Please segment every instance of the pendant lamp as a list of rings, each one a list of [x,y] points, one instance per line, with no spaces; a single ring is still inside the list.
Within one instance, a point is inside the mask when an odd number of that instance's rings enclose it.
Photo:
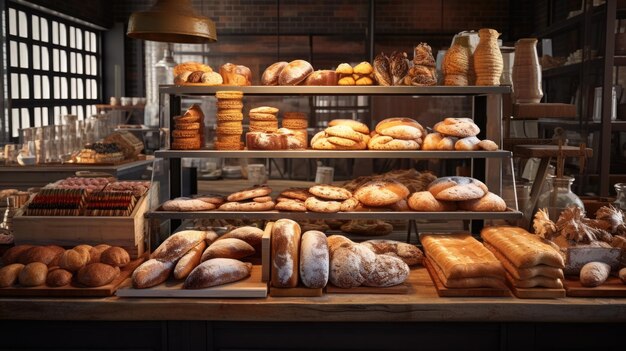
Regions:
[[[153,41],[179,43],[197,43],[213,42],[217,41],[217,36],[215,24],[212,20],[197,13],[191,4],[191,0],[157,0],[156,4],[148,11],[136,12],[132,13],[129,20],[127,35],[134,38]]]

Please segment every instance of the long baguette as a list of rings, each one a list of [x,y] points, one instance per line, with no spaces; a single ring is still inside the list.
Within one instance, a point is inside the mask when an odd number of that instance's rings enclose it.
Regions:
[[[542,264],[559,268],[564,268],[564,260],[560,253],[549,244],[543,241],[544,239],[532,234],[521,228],[506,226],[495,226],[486,228],[481,231],[481,236],[483,240],[491,245],[504,255],[518,268],[530,268]]]

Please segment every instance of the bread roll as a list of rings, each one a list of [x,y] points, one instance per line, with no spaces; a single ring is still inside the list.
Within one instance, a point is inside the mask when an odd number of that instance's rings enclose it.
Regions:
[[[355,191],[354,195],[363,205],[377,207],[390,205],[406,198],[409,194],[409,190],[404,185],[397,181],[389,179],[391,180],[376,180],[365,183]]]
[[[8,287],[13,285],[17,282],[19,274],[25,266],[19,263],[14,263],[3,266],[5,267],[0,268],[0,288]]]
[[[268,67],[264,72],[262,76],[261,81],[262,85],[274,86],[278,85],[279,76],[281,72],[288,64],[288,63],[284,61],[280,61],[273,64]]]
[[[493,193],[489,192],[479,199],[475,199],[463,201],[459,201],[458,204],[459,209],[466,211],[485,212],[502,212],[507,210],[507,206],[504,200],[499,196]]]
[[[2,264],[6,266],[18,262],[22,253],[23,253],[34,246],[32,245],[17,245],[6,250],[2,256]]]
[[[196,267],[189,275],[186,279],[183,286],[186,289],[199,289],[211,287],[238,281],[247,277],[251,274],[252,263],[245,263],[234,259],[222,258],[215,258],[203,262]]]
[[[221,236],[218,240],[230,238],[234,238],[242,240],[252,246],[256,250],[254,251],[260,252],[262,243],[262,239],[264,232],[262,229],[256,227],[248,226],[244,226],[235,229]]]
[[[130,257],[127,251],[120,247],[112,247],[102,252],[100,262],[113,266],[118,267],[123,267],[130,263]]]
[[[101,244],[91,248],[90,252],[89,250],[90,258],[89,263],[93,263],[100,262],[100,258],[102,253],[106,250],[112,246],[105,244]]]
[[[460,139],[454,144],[455,150],[466,151],[471,151],[480,150],[480,145],[479,147],[480,140],[474,136],[464,138]]]
[[[297,85],[301,83],[314,71],[312,65],[306,61],[302,60],[294,60],[289,63],[281,72],[279,76],[279,85]]]
[[[46,286],[57,287],[65,286],[70,284],[73,276],[72,272],[66,270],[61,268],[57,268],[49,271],[47,275],[46,282]]]
[[[319,70],[311,73],[305,80],[304,85],[311,86],[334,86],[338,84],[338,78],[336,72],[331,70]]]
[[[174,262],[178,260],[192,248],[202,241],[204,241],[207,235],[206,231],[190,230],[185,230],[176,233],[167,238],[152,254],[151,258],[165,261]]]
[[[220,67],[219,72],[223,79],[224,85],[243,86],[247,86],[251,85],[252,74],[249,68],[245,66],[232,64],[233,63],[226,63]]]
[[[85,244],[81,244],[74,247],[73,250],[79,251],[79,252],[83,253],[83,255],[91,257],[90,256],[90,252],[93,247],[90,245]]]
[[[175,279],[183,279],[187,277],[195,267],[199,265],[201,261],[202,254],[206,247],[206,242],[201,242],[193,248],[184,255],[177,263],[174,269],[173,275]]]
[[[362,134],[369,135],[370,131],[368,126],[358,121],[350,119],[334,119],[329,122],[328,125],[330,127],[342,125],[350,127],[353,130]]]
[[[377,255],[374,264],[374,268],[370,275],[364,281],[362,285],[374,287],[388,287],[397,285],[402,283],[407,279],[410,272],[409,266],[399,258],[387,255]]]
[[[494,151],[498,150],[498,146],[495,142],[491,140],[486,139],[479,142],[478,145],[480,149],[488,151]]]
[[[140,289],[152,287],[160,284],[166,281],[169,275],[174,268],[174,263],[171,261],[163,261],[156,259],[150,259],[138,266],[132,274],[132,283],[134,288]]]
[[[446,135],[460,138],[464,138],[478,135],[480,132],[480,128],[474,123],[472,119],[468,118],[445,118],[444,120],[436,124],[433,128],[435,131]]]
[[[296,287],[298,283],[298,277],[299,263],[298,258],[300,247],[301,228],[296,222],[288,219],[279,219],[274,223],[271,234],[271,285],[275,287],[282,288]]]
[[[442,201],[438,200],[433,196],[431,192],[427,191],[422,191],[420,192],[415,192],[409,197],[408,204],[411,209],[415,211],[424,212],[436,212],[455,211],[457,206],[455,202],[449,201]]]
[[[61,254],[59,261],[59,267],[63,269],[67,270],[71,272],[75,272],[79,270],[83,267],[89,262],[90,258],[89,253],[85,254],[84,250],[81,251],[73,249],[70,249]]]
[[[582,286],[589,287],[595,287],[603,284],[607,280],[611,270],[611,266],[603,262],[591,262],[586,264],[581,268],[580,275],[580,282]]]
[[[55,248],[47,246],[34,246],[24,251],[19,255],[18,262],[26,265],[30,263],[36,262],[40,262],[46,264],[46,265],[50,264],[53,260],[59,253]]]
[[[119,276],[120,272],[119,267],[115,267],[107,264],[101,263],[93,263],[87,265],[79,270],[77,274],[77,281],[82,284],[89,287],[97,287],[106,285],[110,283]]]
[[[18,280],[20,285],[27,287],[31,287],[38,286],[45,284],[46,279],[48,271],[47,265],[41,262],[31,262],[33,263],[26,264],[20,272],[18,276]]]
[[[348,288],[357,287],[364,283],[370,275],[375,270],[376,255],[368,248],[360,244],[352,243],[354,244],[342,245],[330,252],[330,270],[329,279],[332,284],[341,288]]]
[[[461,201],[481,198],[488,193],[488,189],[486,185],[477,179],[466,177],[452,176],[454,177],[441,177],[437,179],[429,184],[427,190],[431,192],[436,199],[446,201]]]
[[[225,238],[227,239],[218,240],[205,249],[200,259],[204,261],[215,258],[226,258],[239,259],[253,255],[255,254],[255,249],[250,245],[242,240],[234,238]]]
[[[399,258],[409,266],[421,264],[424,258],[424,254],[419,248],[414,245],[393,240],[385,240],[380,239],[376,240],[370,240],[360,243],[379,255],[387,255]]]
[[[623,268],[618,272],[618,276],[622,282],[622,283],[626,284],[626,268]]]
[[[423,142],[422,149],[425,150],[439,150],[438,148],[439,142],[445,137],[440,133],[435,133],[437,132],[433,133],[429,133],[424,137]]]
[[[319,231],[307,231],[302,236],[300,247],[300,278],[303,284],[309,288],[322,288],[327,284],[329,275],[329,250],[326,235]]]

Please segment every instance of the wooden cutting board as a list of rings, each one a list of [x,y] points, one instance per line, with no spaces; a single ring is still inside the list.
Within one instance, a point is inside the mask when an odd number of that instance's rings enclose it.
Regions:
[[[109,284],[98,287],[87,287],[73,281],[70,285],[59,287],[50,287],[46,286],[30,287],[24,287],[17,285],[12,287],[0,288],[0,296],[49,297],[105,297],[112,296],[117,290],[140,264],[146,259],[142,257],[132,261],[125,267],[121,271],[119,276]]]
[[[202,289],[183,289],[183,280],[172,280],[151,288],[143,289],[135,289],[130,284],[129,279],[123,288],[117,289],[116,296],[121,297],[172,297],[176,298],[187,297],[198,298],[203,297],[226,298],[254,298],[256,297],[263,298],[267,296],[267,284],[261,281],[261,266],[254,265],[249,277],[240,281],[213,287]]]
[[[423,262],[434,284],[438,294],[441,297],[509,297],[511,294],[510,290],[506,287],[504,283],[502,289],[490,288],[448,288],[444,286],[431,265],[432,263],[426,258]]]
[[[610,276],[605,283],[597,287],[584,287],[576,277],[567,277],[564,281],[565,290],[567,291],[567,296],[574,297],[626,297],[626,285],[618,277]]]

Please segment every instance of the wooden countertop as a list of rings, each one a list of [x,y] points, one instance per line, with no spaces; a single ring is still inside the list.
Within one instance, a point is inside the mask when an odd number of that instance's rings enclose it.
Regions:
[[[426,270],[422,267],[413,270],[409,280],[412,287],[407,295],[328,294],[317,298],[216,299],[158,298],[151,299],[143,298],[4,298],[0,298],[0,319],[9,320],[196,320],[221,321],[310,321],[323,322],[374,321],[378,322],[427,321],[530,322],[626,322],[626,299],[600,298],[573,298],[529,300],[512,297],[496,298],[439,298]]]

